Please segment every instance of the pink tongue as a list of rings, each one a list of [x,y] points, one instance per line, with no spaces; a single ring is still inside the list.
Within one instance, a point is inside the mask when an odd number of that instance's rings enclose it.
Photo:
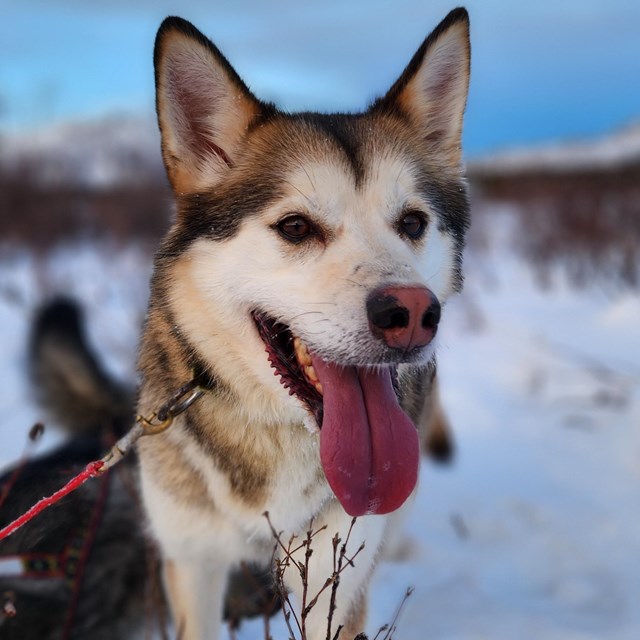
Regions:
[[[419,458],[419,442],[416,428],[399,405],[392,385],[390,369],[371,370],[352,367],[340,367],[325,362],[317,356],[312,356],[313,364],[323,388],[323,422],[320,435],[320,456],[325,475],[333,491],[347,513],[353,516],[390,513],[402,505],[414,489],[417,481]]]

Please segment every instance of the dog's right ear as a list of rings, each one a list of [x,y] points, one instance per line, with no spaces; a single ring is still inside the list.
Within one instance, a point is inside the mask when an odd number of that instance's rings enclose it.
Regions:
[[[180,18],[171,17],[164,20],[156,37],[154,56],[156,91],[156,105],[162,140],[163,158],[171,185],[177,195],[192,193],[215,185],[234,164],[234,159],[249,125],[261,112],[261,104],[252,94],[218,49],[190,23]]]

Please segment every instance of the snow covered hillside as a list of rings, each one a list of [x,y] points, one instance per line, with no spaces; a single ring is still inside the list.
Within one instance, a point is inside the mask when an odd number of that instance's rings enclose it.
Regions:
[[[17,166],[26,166],[35,172],[40,181],[48,183],[101,188],[152,177],[164,181],[164,172],[161,161],[159,132],[155,119],[121,114],[113,114],[100,119],[66,122],[36,130],[0,137],[0,165],[8,170]]]
[[[638,166],[640,162],[640,123],[636,122],[618,130],[598,138],[586,140],[565,141],[532,147],[507,150],[479,158],[470,164],[471,173],[476,176],[497,175],[502,176],[534,171],[557,172],[588,170],[616,170],[626,166]]]
[[[398,625],[397,640],[636,640],[640,635],[640,301],[638,292],[600,287],[572,288],[558,272],[549,288],[540,289],[528,267],[508,249],[508,237],[494,236],[493,245],[468,253],[466,291],[444,310],[439,346],[444,401],[457,437],[457,459],[451,468],[436,468],[425,462],[417,500],[407,520],[407,541],[404,558],[383,562],[374,579],[369,631],[374,635],[379,626],[390,620],[408,585],[415,587]],[[58,292],[77,295],[86,303],[91,337],[114,373],[132,377],[136,339],[146,299],[149,258],[131,246],[114,254],[96,245],[69,247],[37,260],[25,253],[2,259],[0,294],[0,436],[0,466],[20,455],[30,425],[41,416],[30,400],[24,376],[25,341],[32,310],[43,296]],[[261,623],[246,624],[237,635],[240,640],[258,640],[264,637]],[[276,622],[272,629],[274,640],[286,637],[284,624]],[[47,446],[54,444],[57,436],[49,429]]]

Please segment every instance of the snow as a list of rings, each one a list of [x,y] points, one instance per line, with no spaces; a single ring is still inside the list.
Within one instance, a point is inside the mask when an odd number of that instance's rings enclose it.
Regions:
[[[408,531],[422,544],[412,572],[418,588],[402,619],[407,638],[607,638],[616,639],[637,638],[640,622],[637,601],[640,594],[639,554],[640,500],[640,384],[637,294],[615,293],[607,300],[599,290],[574,291],[560,281],[550,291],[537,290],[534,279],[511,256],[494,257],[494,274],[500,286],[490,291],[470,273],[465,296],[456,301],[444,326],[446,348],[440,356],[444,400],[457,435],[460,455],[452,472],[427,467]],[[465,300],[471,299],[484,318],[482,330],[465,334]],[[452,516],[464,523],[466,537],[455,533]],[[602,321],[616,308],[617,327]],[[394,569],[385,566],[378,582]]]
[[[467,254],[465,292],[445,308],[440,338],[440,366],[444,403],[456,434],[457,458],[452,468],[438,468],[425,461],[418,495],[406,521],[405,557],[383,562],[373,579],[369,629],[373,638],[378,627],[390,621],[408,586],[416,586],[401,615],[397,639],[490,640],[636,640],[640,631],[640,295],[636,292],[593,285],[575,290],[559,270],[543,290],[527,266],[508,250],[508,233],[485,251]],[[16,251],[1,261],[0,324],[2,331],[0,406],[2,442],[0,466],[20,455],[29,426],[41,416],[31,402],[24,377],[24,346],[32,308],[45,295],[60,291],[77,295],[87,303],[90,335],[114,373],[132,377],[136,340],[146,300],[149,258],[135,248],[89,245],[63,248],[51,256],[37,259]],[[262,623],[245,624],[238,634],[239,640],[263,639]],[[274,621],[272,631],[275,640],[286,637],[283,621]],[[55,443],[54,431],[49,429],[47,447]]]
[[[39,179],[45,183],[88,186],[99,188],[146,178],[161,178],[164,172],[161,160],[159,131],[154,118],[124,114],[111,114],[102,118],[63,122],[24,132],[5,135],[0,141],[0,164],[9,167],[22,166],[35,167]]]

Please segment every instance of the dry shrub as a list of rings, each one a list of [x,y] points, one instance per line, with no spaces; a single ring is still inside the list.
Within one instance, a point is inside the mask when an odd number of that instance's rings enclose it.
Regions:
[[[491,212],[495,207],[503,211],[506,204],[517,221],[516,233],[512,239],[515,247],[544,274],[549,268],[559,264],[565,268],[575,283],[583,284],[595,277],[637,288],[640,283],[640,165],[588,171],[522,173],[505,175],[471,175],[475,207],[476,223],[484,227],[484,234],[491,233]]]
[[[326,640],[370,640],[363,631],[354,638],[344,637],[342,626],[334,624],[334,616],[337,605],[337,596],[340,585],[341,575],[351,567],[365,547],[364,541],[353,553],[347,551],[356,519],[354,517],[343,541],[337,532],[331,540],[333,557],[333,566],[331,574],[327,576],[319,590],[315,592],[310,591],[310,559],[314,552],[314,540],[319,533],[326,530],[326,526],[315,529],[312,521],[303,539],[293,535],[284,541],[282,532],[278,532],[271,521],[267,511],[264,515],[267,520],[275,542],[272,562],[276,588],[279,593],[289,634],[288,640],[308,640],[307,619],[312,610],[319,605],[319,597],[328,590],[330,595],[327,613]],[[413,592],[413,588],[408,588],[401,601],[392,622],[381,627],[371,640],[392,640],[397,628],[397,623],[404,605]],[[285,583],[285,575],[292,571],[300,578],[302,589],[302,601],[297,606],[292,602]],[[267,619],[265,617],[265,640],[272,640]]]

